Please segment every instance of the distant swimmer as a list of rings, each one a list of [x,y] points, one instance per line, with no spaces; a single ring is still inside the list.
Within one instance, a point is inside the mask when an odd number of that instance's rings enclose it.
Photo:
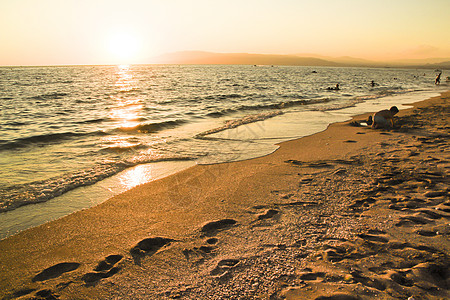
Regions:
[[[396,106],[392,106],[389,110],[382,110],[378,112],[373,115],[373,119],[372,128],[385,128],[394,127],[394,115],[398,113],[399,111],[397,107]]]
[[[376,84],[374,80],[371,81],[371,86],[374,87],[379,84],[377,84],[377,82]]]
[[[340,90],[340,86],[338,82],[335,87],[327,87],[327,90],[333,90],[337,91]]]
[[[442,72],[440,72],[436,77],[435,81],[435,85],[439,85],[440,83],[440,79]]]

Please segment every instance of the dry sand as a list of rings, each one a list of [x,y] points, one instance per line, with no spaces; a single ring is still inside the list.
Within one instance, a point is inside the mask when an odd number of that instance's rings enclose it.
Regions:
[[[309,137],[283,143],[275,153],[264,157],[241,162],[194,167],[160,180],[137,187],[100,205],[23,232],[0,242],[0,297],[29,299],[285,299],[450,299],[450,268],[449,133],[449,107],[450,91],[439,96],[416,104],[414,108],[398,113],[396,129],[388,131],[352,126],[348,122],[331,125],[327,130]],[[361,121],[368,115],[355,118]]]

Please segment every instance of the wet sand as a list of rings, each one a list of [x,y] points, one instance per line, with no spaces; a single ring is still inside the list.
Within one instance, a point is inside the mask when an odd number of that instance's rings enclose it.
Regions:
[[[401,111],[396,119],[397,128],[389,131],[353,126],[348,122],[331,125],[326,131],[297,140],[286,142],[273,154],[252,160],[224,164],[196,166],[171,176],[135,188],[97,206],[23,232],[0,242],[0,298],[9,299],[255,299],[448,299],[450,295],[450,225],[449,177],[450,167],[449,142],[449,91],[439,96],[417,103],[413,109]],[[369,114],[354,118],[364,121]]]

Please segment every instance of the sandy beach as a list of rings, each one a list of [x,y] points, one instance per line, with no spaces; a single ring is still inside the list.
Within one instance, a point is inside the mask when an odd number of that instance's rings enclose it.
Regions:
[[[283,143],[276,152],[261,158],[224,164],[198,165],[165,178],[136,187],[97,206],[20,233],[0,242],[0,298],[7,299],[342,299],[450,299],[450,224],[449,177],[450,167],[449,142],[449,91],[439,96],[414,104],[414,108],[401,111],[396,117],[396,128],[392,130],[376,130],[363,126],[353,126],[351,121],[331,125],[323,132],[307,137]],[[357,121],[366,119],[370,114],[353,118]]]

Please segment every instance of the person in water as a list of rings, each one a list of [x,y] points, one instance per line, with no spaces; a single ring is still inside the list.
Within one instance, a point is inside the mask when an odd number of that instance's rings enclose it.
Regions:
[[[334,88],[332,87],[328,87],[327,90],[337,90],[335,91],[340,90],[340,89],[339,85],[340,86],[338,82]]]
[[[399,111],[397,107],[396,106],[392,106],[389,110],[382,110],[374,114],[372,120],[373,120],[372,127],[373,128],[385,128],[394,127],[394,115],[398,113]]]
[[[436,85],[440,84],[440,79],[442,72],[440,72],[436,77],[435,81],[435,85]]]

